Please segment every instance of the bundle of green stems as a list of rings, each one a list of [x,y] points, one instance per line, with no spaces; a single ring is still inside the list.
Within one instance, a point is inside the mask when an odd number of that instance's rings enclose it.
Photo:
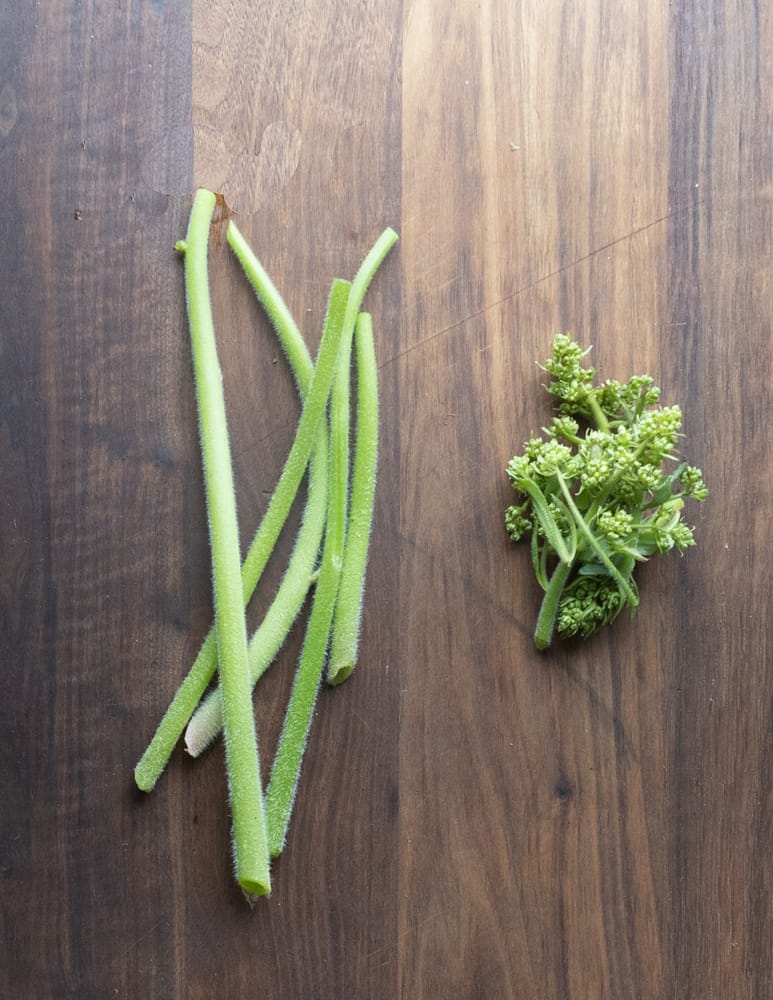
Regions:
[[[217,196],[201,188],[195,196],[186,238],[175,247],[184,255],[186,298],[190,329],[211,556],[214,623],[134,771],[137,788],[151,792],[183,734],[188,753],[197,757],[222,731],[224,738],[236,880],[249,899],[271,892],[270,859],[279,856],[285,843],[317,696],[324,675],[331,686],[350,676],[356,664],[374,504],[379,431],[377,368],[371,316],[361,309],[369,283],[398,237],[387,228],[370,250],[353,280],[333,280],[316,362],[286,304],[232,219],[228,222],[227,239],[274,328],[290,366],[303,405],[295,436],[270,501],[242,563],[222,376],[218,359],[208,279],[209,234]],[[280,736],[265,789],[262,784],[258,736],[252,698],[253,687],[276,658],[313,588],[306,632]],[[280,536],[304,477],[307,481],[305,505],[292,553],[279,587],[259,627],[248,641],[245,611]],[[355,360],[354,455],[350,463],[350,385]]]

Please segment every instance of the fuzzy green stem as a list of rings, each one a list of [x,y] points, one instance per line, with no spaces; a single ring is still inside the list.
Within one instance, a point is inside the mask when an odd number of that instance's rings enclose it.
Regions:
[[[268,821],[269,851],[273,858],[281,853],[286,837],[326,655],[342,563],[346,524],[347,478],[349,423],[350,342],[342,344],[342,356],[332,395],[330,422],[330,483],[328,515],[321,568],[315,592],[306,635],[266,793],[266,810]]]
[[[559,561],[552,574],[542,602],[535,630],[534,641],[536,648],[542,650],[547,648],[551,643],[561,596],[572,568],[571,564]]]
[[[243,600],[245,605],[249,601],[286,520],[302,479],[324,417],[336,368],[343,332],[343,323],[350,287],[349,282],[337,282],[329,302],[327,317],[314,372],[293,443],[271,500],[242,567]],[[210,630],[189,673],[178,689],[149,746],[135,769],[135,781],[141,790],[150,792],[163,770],[176,743],[192,716],[217,668],[217,651],[214,630]]]
[[[605,432],[609,432],[609,422],[600,405],[595,392],[591,390],[587,396],[588,405],[599,430]]]
[[[311,459],[306,503],[301,526],[291,558],[279,588],[263,620],[249,643],[250,678],[253,686],[274,660],[299,612],[312,583],[314,568],[325,526],[327,507],[328,477],[328,440],[326,422],[322,422]],[[272,324],[285,351],[302,399],[306,396],[313,373],[313,362],[301,334],[281,296],[235,225],[231,222],[228,229],[228,239]],[[194,713],[185,733],[186,750],[196,758],[215,738],[222,728],[222,710],[219,690],[215,689],[206,696]]]
[[[379,237],[363,261],[352,282],[352,290],[347,317],[350,335],[354,332],[356,319],[360,311],[367,290],[373,277],[390,250],[398,240],[398,235],[393,229],[387,228]]]
[[[269,828],[269,849],[273,858],[281,853],[288,828],[301,766],[330,636],[330,630],[340,576],[346,527],[349,417],[348,411],[349,357],[352,336],[363,299],[372,278],[398,237],[395,231],[387,227],[365,258],[353,281],[346,314],[342,355],[345,350],[346,361],[341,363],[334,393],[337,402],[331,406],[331,475],[328,518],[322,562],[303,649],[266,795],[266,805]]]
[[[357,320],[355,335],[357,378],[356,446],[353,465],[350,507],[341,577],[334,618],[327,680],[332,686],[341,683],[350,675],[356,665],[369,544],[372,525],[377,467],[378,439],[378,376],[371,316],[362,312]]]
[[[199,416],[201,447],[211,546],[215,618],[229,789],[233,826],[234,867],[238,883],[251,897],[270,893],[270,874],[256,732],[249,682],[245,614],[240,567],[239,535],[222,379],[217,353],[208,288],[207,254],[210,223],[216,199],[210,191],[198,190],[191,213],[185,251],[185,278]]]
[[[596,556],[607,569],[617,584],[621,593],[628,601],[632,608],[637,607],[639,602],[638,598],[627,581],[601,546],[576,505],[563,476],[559,472],[558,481],[568,507],[575,520],[579,532],[583,535]]]
[[[301,394],[306,395],[313,375],[313,362],[304,339],[290,311],[276,287],[234,222],[228,222],[227,240],[245,273],[278,336]]]
[[[517,488],[529,497],[535,512],[540,522],[546,538],[562,562],[570,563],[574,557],[574,553],[569,550],[542,491],[536,483],[526,477],[516,481]]]

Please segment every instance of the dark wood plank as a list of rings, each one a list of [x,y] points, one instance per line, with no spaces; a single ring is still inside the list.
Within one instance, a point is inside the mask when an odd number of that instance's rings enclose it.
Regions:
[[[764,7],[733,0],[636,8],[486,0],[258,5],[161,0],[145,5],[5,5],[0,16],[0,255],[0,553],[0,649],[7,679],[0,712],[0,994],[4,997],[339,997],[632,998],[757,1000],[768,995],[772,953],[770,846],[773,694],[769,649],[770,373],[773,22]],[[331,278],[349,275],[386,224],[402,237],[367,298],[376,322],[384,426],[361,670],[339,690],[322,692],[286,853],[275,866],[273,896],[250,911],[232,883],[222,748],[193,763],[179,750],[152,797],[135,794],[130,772],[212,619],[208,555],[181,270],[173,252],[198,183],[221,191],[316,348]],[[641,613],[592,640],[535,654],[530,638],[538,603],[527,552],[506,542],[501,517],[510,497],[503,466],[550,412],[538,369],[556,329],[573,329],[606,376],[649,370],[685,412],[686,454],[705,469],[713,497],[694,512],[699,548],[643,566]],[[216,225],[211,271],[244,543],[250,538],[291,442],[299,407],[285,363]],[[298,627],[256,695],[264,768],[270,763],[302,635]],[[279,578],[299,512],[295,510],[250,615],[256,622]]]
[[[734,3],[684,6],[673,24],[669,197],[673,206],[690,206],[669,223],[669,338],[675,392],[692,400],[686,429],[716,488],[700,532],[707,542],[689,563],[681,607],[666,607],[665,625],[673,634],[671,688],[667,725],[672,747],[670,774],[673,878],[680,890],[673,898],[671,967],[673,979],[687,995],[766,996],[773,966],[773,876],[764,856],[773,841],[771,778],[773,740],[768,595],[771,589],[770,534],[766,514],[771,498],[769,412],[773,249],[773,161],[770,142],[773,113],[765,92],[771,87],[773,28],[770,11]]]
[[[175,121],[190,119],[191,19],[178,3],[108,8],[89,4],[3,6],[2,31],[4,107],[14,107],[2,135],[4,288],[2,333],[4,362],[3,481],[4,625],[2,642],[7,686],[3,704],[3,954],[0,991],[6,997],[89,997],[119,995],[174,995],[176,967],[155,954],[175,955],[179,927],[174,893],[160,888],[155,872],[169,872],[180,825],[170,810],[141,811],[131,787],[130,757],[149,722],[142,708],[157,690],[159,666],[186,659],[195,603],[207,600],[207,573],[192,581],[183,559],[190,522],[201,524],[195,444],[183,431],[191,410],[182,294],[171,248],[188,210],[191,162],[173,165],[179,179],[186,173],[184,200],[145,180],[171,174],[163,135]]]

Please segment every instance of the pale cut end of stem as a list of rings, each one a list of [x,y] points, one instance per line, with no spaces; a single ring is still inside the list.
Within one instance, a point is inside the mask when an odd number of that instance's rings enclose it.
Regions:
[[[194,714],[186,729],[184,739],[185,749],[189,756],[196,758],[204,751],[222,730],[222,709],[217,706],[202,713],[202,707],[210,705],[210,699],[216,696],[219,700],[219,691],[211,693]]]
[[[258,897],[271,895],[271,888],[270,883],[262,881],[258,881],[248,878],[237,879],[241,887],[247,900],[251,905]]]
[[[328,684],[334,687],[339,685],[345,681],[352,673],[356,664],[356,660],[352,659],[344,662],[335,663],[335,669],[330,672],[327,679]]]
[[[231,843],[232,847],[232,860],[235,879],[251,907],[257,899],[263,896],[269,896],[271,892],[270,876],[267,871],[266,877],[262,878],[246,874],[241,868],[235,847],[235,839],[232,831]]]

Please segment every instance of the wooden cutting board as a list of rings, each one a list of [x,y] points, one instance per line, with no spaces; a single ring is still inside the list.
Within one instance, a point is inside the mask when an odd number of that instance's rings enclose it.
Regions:
[[[4,998],[212,998],[572,1000],[761,1000],[768,995],[772,955],[770,577],[770,448],[773,21],[766,6],[728,2],[627,5],[448,0],[87,3],[5,4],[0,13],[0,338],[0,524],[3,691],[0,783],[0,995]],[[179,749],[151,797],[133,790],[132,770],[211,623],[211,585],[182,273],[175,251],[199,184],[220,192],[316,349],[331,279],[351,276],[380,231],[392,225],[402,238],[367,295],[377,338],[382,413],[380,470],[359,669],[343,687],[321,692],[286,852],[273,868],[273,895],[250,910],[232,881],[222,747],[193,763]],[[713,495],[691,513],[699,546],[641,568],[641,613],[590,640],[537,654],[530,639],[539,600],[526,549],[505,538],[506,462],[550,417],[539,368],[558,329],[588,344],[603,377],[649,372],[685,414],[685,454],[703,469]],[[213,227],[210,271],[245,546],[265,508],[293,436],[299,408],[287,366],[225,243],[223,222]],[[255,696],[263,759],[270,762],[302,637],[298,628]],[[259,621],[291,549],[297,509],[249,616]]]

